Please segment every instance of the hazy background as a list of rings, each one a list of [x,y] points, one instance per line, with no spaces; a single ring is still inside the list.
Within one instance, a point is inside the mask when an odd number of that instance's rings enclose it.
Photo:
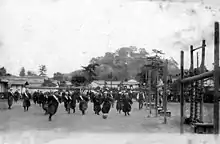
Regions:
[[[167,55],[167,57],[172,56],[179,62],[180,50],[188,50],[190,44],[197,46],[201,46],[201,41],[204,37],[208,42],[206,64],[208,68],[212,68],[213,58],[213,28],[214,21],[219,20],[220,4],[219,0],[206,0],[203,5],[199,0],[192,0],[184,3],[180,2],[171,3],[165,2],[161,5],[158,1],[130,0],[0,0],[0,66],[5,66],[8,72],[17,75],[23,65],[28,70],[38,71],[39,64],[45,64],[48,70],[47,73],[50,76],[56,72],[68,73],[77,69],[82,65],[86,65],[92,57],[104,55],[105,51],[112,51],[123,46],[131,46],[144,47],[149,51],[154,48],[163,50]],[[186,52],[186,56],[190,55]]]

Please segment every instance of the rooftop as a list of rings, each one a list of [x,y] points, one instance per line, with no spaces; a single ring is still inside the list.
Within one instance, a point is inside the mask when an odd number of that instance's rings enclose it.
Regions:
[[[8,84],[9,83],[11,85],[29,85],[29,83],[27,81],[23,80],[9,80]]]
[[[111,84],[111,81],[97,80],[93,81],[93,82],[100,85],[104,85],[106,81],[107,84]],[[122,81],[112,81],[112,85],[119,85],[121,82]]]
[[[130,80],[126,82],[116,81],[108,81],[100,80],[97,80],[93,81],[93,82],[100,85],[104,85],[106,81],[107,86],[108,84],[109,86],[112,82],[112,85],[117,85],[122,84],[120,83],[127,85],[138,84],[140,83],[135,80]]]

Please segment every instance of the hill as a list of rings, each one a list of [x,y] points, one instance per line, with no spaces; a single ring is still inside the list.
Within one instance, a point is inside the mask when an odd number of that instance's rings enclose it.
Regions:
[[[141,70],[141,67],[149,61],[147,58],[151,56],[149,52],[147,52],[145,48],[139,48],[132,46],[128,47],[123,47],[119,49],[112,53],[110,52],[106,52],[104,56],[95,57],[90,60],[90,64],[94,63],[98,63],[100,66],[96,68],[95,73],[96,71],[97,77],[97,79],[106,80],[110,79],[111,75],[110,77],[111,71],[114,80],[134,79]],[[168,61],[168,70],[170,75],[175,75],[179,73],[178,63],[172,58],[171,57]],[[78,70],[70,73],[64,74],[65,79],[66,79],[70,80],[72,76],[76,75],[80,75],[82,72],[82,70]]]

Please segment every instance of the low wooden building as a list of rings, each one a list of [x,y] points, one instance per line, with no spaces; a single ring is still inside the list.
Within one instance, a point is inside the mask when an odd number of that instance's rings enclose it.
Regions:
[[[113,88],[117,88],[121,85],[122,86],[126,86],[128,88],[138,88],[139,86],[139,82],[138,82],[135,80],[130,80],[126,82],[118,81],[108,81],[100,80],[97,80],[93,81],[90,85],[91,88],[95,88],[98,87],[102,88],[104,87]]]
[[[127,87],[128,88],[133,88],[134,89],[139,88],[139,85],[140,83],[133,79],[129,80],[127,82],[123,82],[123,85]]]
[[[0,77],[0,99],[4,99],[6,97],[6,93],[8,90],[8,80],[4,79],[1,79]]]
[[[0,93],[7,92],[8,86],[8,80],[2,79],[0,77]]]
[[[24,80],[20,80],[16,79],[18,80],[9,80],[8,84],[9,86],[12,90],[14,93],[17,89],[20,93],[23,93],[24,90],[27,86],[28,85],[30,84],[26,81]]]
[[[121,83],[121,81],[108,81],[100,80],[96,80],[94,81],[90,84],[91,89],[92,88],[94,88],[98,87],[102,88],[106,86],[106,87],[110,88],[110,87],[114,88],[118,88],[118,85],[122,84]]]

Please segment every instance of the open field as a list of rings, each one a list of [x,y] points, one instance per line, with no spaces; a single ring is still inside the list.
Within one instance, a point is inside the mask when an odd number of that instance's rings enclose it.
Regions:
[[[167,133],[174,134],[178,134],[180,130],[179,127],[179,120],[180,122],[179,111],[180,111],[179,104],[175,103],[169,103],[168,106],[172,113],[172,116],[168,120],[168,124],[163,124],[163,117],[155,117],[153,109],[152,117],[148,118],[149,111],[145,108],[141,110],[138,110],[138,104],[135,102],[133,105],[131,116],[126,117],[122,114],[117,114],[115,108],[111,109],[109,117],[105,120],[100,116],[94,115],[92,108],[92,104],[89,104],[89,108],[86,114],[83,117],[77,107],[76,113],[68,115],[64,110],[63,104],[60,105],[57,114],[53,118],[52,122],[48,122],[48,116],[43,115],[43,110],[38,106],[32,104],[32,106],[28,112],[23,112],[20,102],[16,104],[15,103],[12,110],[0,111],[0,123],[1,121],[0,130],[3,134],[7,135],[9,141],[14,142],[16,141],[25,135],[31,134],[32,137],[36,138],[37,143],[46,142],[56,139],[67,137],[72,133],[94,133],[107,134],[111,133],[128,134],[134,133],[147,134],[156,134],[160,133],[167,134]],[[203,118],[209,123],[212,116],[212,104],[205,104],[205,109],[204,111],[206,116]],[[190,127],[185,128],[186,133],[190,133]]]

